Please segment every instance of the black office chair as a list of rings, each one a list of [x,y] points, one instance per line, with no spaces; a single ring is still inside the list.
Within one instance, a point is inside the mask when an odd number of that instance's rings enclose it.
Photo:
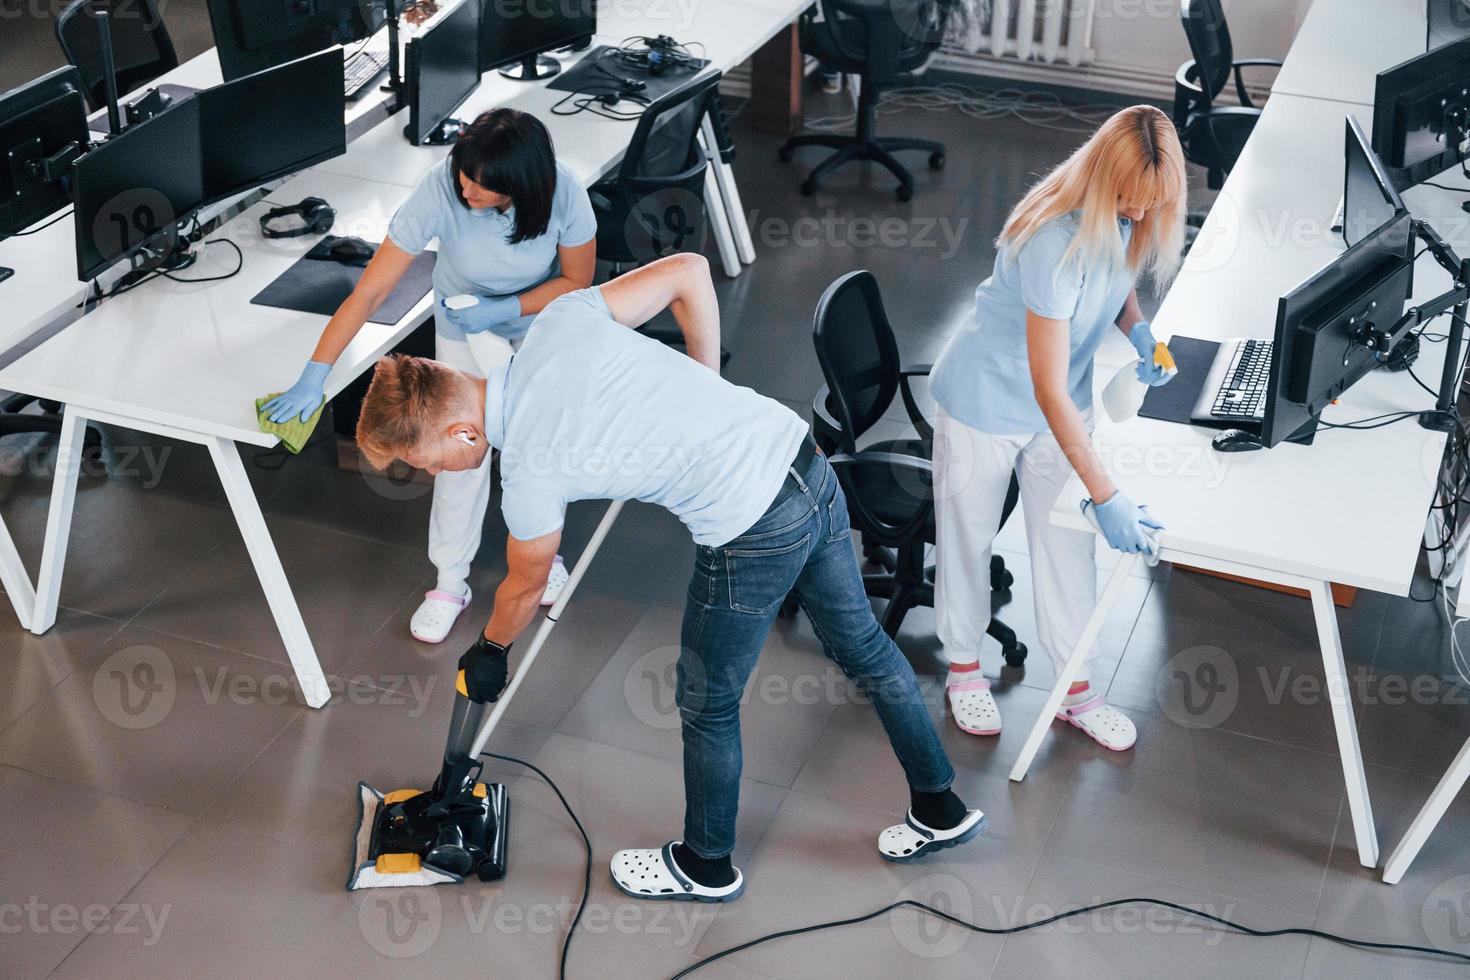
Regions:
[[[594,185],[588,192],[597,221],[597,258],[611,262],[615,275],[627,264],[638,265],[677,252],[701,252],[705,241],[707,207],[704,192],[709,157],[698,139],[704,118],[718,119],[717,133],[724,131],[717,89],[723,73],[711,70],[654,101],[642,112],[616,175]],[[677,330],[643,327],[644,334],[679,348],[684,342]],[[721,363],[729,360],[729,352],[721,348]],[[723,153],[725,147],[710,148]]]
[[[928,167],[939,170],[945,163],[945,144],[936,141],[875,136],[876,111],[881,89],[894,83],[900,75],[920,67],[942,41],[951,0],[820,0],[822,19],[818,20],[811,8],[800,18],[801,49],[831,69],[861,76],[856,133],[851,136],[808,134],[791,137],[778,151],[781,160],[790,162],[797,148],[816,145],[837,150],[813,169],[799,188],[804,195],[814,194],[821,179],[842,164],[855,160],[872,160],[882,165],[900,181],[896,193],[901,202],[913,198],[914,176],[892,154],[897,151],[917,150],[929,153]]]
[[[936,541],[931,461],[933,430],[914,399],[910,378],[928,376],[929,364],[903,368],[875,277],[865,269],[846,274],[828,286],[818,303],[813,330],[816,353],[827,383],[813,403],[814,436],[829,457],[846,496],[852,521],[862,537],[865,556],[883,569],[863,576],[866,594],[889,599],[881,623],[888,635],[896,636],[907,612],[916,606],[933,606],[932,570],[925,566],[925,546]],[[888,410],[896,394],[900,396],[918,438],[878,441],[858,449],[857,442]],[[1007,665],[1023,665],[1028,651],[1008,626],[992,617],[986,632],[1000,643]],[[991,590],[1006,591],[1014,581],[999,555],[991,556]],[[1003,508],[1002,525],[1015,507],[1020,487],[1013,474]]]
[[[1247,67],[1281,67],[1281,60],[1253,58],[1236,60],[1220,0],[1182,0],[1181,19],[1194,59],[1181,66],[1176,73],[1173,119],[1187,159],[1207,169],[1207,186],[1212,190],[1219,190],[1243,149],[1262,110],[1251,101],[1241,70]],[[1219,106],[1214,104],[1233,76],[1238,106]]]
[[[66,57],[82,74],[84,92],[91,109],[98,110],[106,106],[106,88],[102,51],[96,19],[91,13],[100,10],[108,11],[118,97],[140,88],[179,65],[178,57],[155,0],[72,0],[57,17],[55,34]]]

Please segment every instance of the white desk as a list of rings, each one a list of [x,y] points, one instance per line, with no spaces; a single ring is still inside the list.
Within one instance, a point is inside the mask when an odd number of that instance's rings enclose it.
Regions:
[[[1424,0],[1314,0],[1272,85],[1272,92],[1372,106],[1376,73],[1426,51],[1427,20]]]
[[[1141,418],[1117,424],[1103,418],[1094,439],[1105,459],[1148,459],[1156,462],[1114,473],[1131,498],[1146,502],[1167,526],[1160,549],[1163,559],[1307,590],[1311,594],[1360,862],[1375,868],[1378,847],[1330,587],[1333,582],[1407,596],[1447,436],[1421,428],[1412,420],[1364,431],[1320,430],[1312,447],[1284,444],[1270,450],[1216,457],[1203,466],[1212,431]],[[1328,230],[1341,188],[1344,115],[1350,112],[1366,123],[1372,107],[1274,94],[1201,232],[1201,239],[1153,319],[1156,335],[1222,339],[1235,336],[1273,336],[1278,297],[1344,249]],[[1010,776],[1022,779],[1137,558],[1128,555],[1115,566],[1081,641],[1060,676]],[[1322,417],[1339,423],[1395,411],[1429,409],[1434,401],[1408,375],[1376,371],[1355,385]],[[1462,195],[1420,186],[1405,196],[1415,216],[1431,222],[1458,250],[1470,249],[1470,234],[1458,217]],[[1452,280],[1426,253],[1416,264],[1413,300],[1423,301],[1448,289]],[[1077,507],[1086,490],[1075,476],[1061,494],[1050,516],[1056,524],[1089,531]],[[1415,370],[1437,384],[1445,345],[1425,343]],[[1372,535],[1350,533],[1366,513],[1374,515]]]
[[[209,449],[306,699],[314,708],[327,703],[329,690],[234,443],[274,446],[276,439],[259,430],[253,408],[255,398],[281,384],[282,371],[309,358],[326,317],[249,304],[249,298],[287,269],[316,239],[266,240],[256,231],[261,202],[219,230],[242,247],[244,263],[236,277],[210,284],[184,284],[161,278],[108,301],[0,371],[0,387],[61,401],[66,405],[31,630],[40,634],[54,625],[86,423],[107,422],[201,444]],[[366,237],[381,236],[402,197],[401,187],[309,171],[286,184],[287,196],[330,195],[341,228]],[[430,314],[431,296],[426,296],[394,326],[367,324],[338,360],[326,385],[330,399]],[[232,249],[215,244],[183,276],[202,276],[228,271],[236,260]]]

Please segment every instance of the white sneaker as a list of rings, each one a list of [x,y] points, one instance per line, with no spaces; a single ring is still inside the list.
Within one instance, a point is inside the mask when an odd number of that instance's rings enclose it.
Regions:
[[[570,576],[561,556],[557,555],[552,566],[541,601],[542,607],[548,607],[554,605],[568,581]]]
[[[464,595],[460,596],[450,592],[437,589],[426,592],[424,600],[411,619],[410,632],[414,638],[427,643],[436,644],[441,642],[447,637],[459,615],[471,602],[471,591],[466,587]]]

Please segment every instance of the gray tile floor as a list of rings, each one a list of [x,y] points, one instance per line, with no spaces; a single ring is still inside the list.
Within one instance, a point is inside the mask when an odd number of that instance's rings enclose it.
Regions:
[[[432,575],[422,553],[427,492],[337,471],[325,446],[276,470],[249,468],[336,695],[323,712],[303,708],[261,592],[206,458],[196,450],[117,429],[108,433],[114,473],[83,479],[57,628],[38,639],[0,613],[0,971],[6,977],[364,976],[441,973],[550,978],[581,879],[581,843],[550,790],[511,766],[494,766],[514,797],[510,877],[502,884],[405,893],[344,891],[358,779],[389,789],[432,778],[446,728],[454,660],[482,620],[502,563],[503,528],[493,509],[472,582],[480,599],[447,643],[434,649],[408,639],[406,622]],[[1470,951],[1470,872],[1461,845],[1470,831],[1470,798],[1458,801],[1406,880],[1391,888],[1357,864],[1307,602],[1166,568],[1136,576],[1103,634],[1097,672],[1141,728],[1137,749],[1114,756],[1059,726],[1023,785],[1005,777],[1053,674],[1043,655],[1018,672],[987,659],[1009,727],[995,740],[964,736],[942,717],[932,612],[914,612],[900,640],[921,676],[966,797],[990,813],[990,829],[975,845],[908,867],[878,861],[873,836],[903,809],[902,779],[873,715],[825,659],[805,621],[782,622],[771,636],[744,713],[746,768],[737,857],[750,883],[742,901],[721,909],[638,904],[615,892],[604,869],[613,849],[660,843],[679,831],[681,788],[671,666],[691,546],[677,521],[630,504],[493,744],[550,771],[588,826],[597,860],[571,976],[666,978],[705,956],[768,931],[856,914],[912,896],[988,926],[1008,925],[1105,899],[1155,895],[1264,928],[1307,927]],[[992,259],[990,239],[1027,176],[1057,161],[1074,137],[1009,122],[937,114],[884,120],[885,127],[949,139],[949,165],[900,206],[886,177],[846,169],[811,200],[795,193],[800,166],[774,162],[775,141],[741,128],[737,169],[755,225],[761,259],[737,280],[719,282],[731,375],[804,411],[819,377],[807,333],[814,302],[827,281],[855,266],[877,273],[907,357],[930,360]],[[1156,912],[1099,913],[1010,938],[971,933],[903,910],[850,928],[751,949],[701,971],[710,978],[1164,976],[1295,978],[1465,975],[1434,959],[1359,952],[1304,937],[1250,939]],[[1391,849],[1470,728],[1465,689],[1453,682],[1443,622],[1432,605],[1366,594],[1340,615],[1382,843]],[[48,442],[32,438],[0,450],[0,511],[35,570],[49,488]],[[955,249],[854,244],[854,217],[895,216],[909,232],[930,221],[968,219]],[[1184,709],[1171,679],[1181,657],[1207,660],[1236,679],[1205,727]],[[1019,579],[1002,615],[1034,641],[1020,519],[999,540]],[[778,224],[804,216],[830,223],[821,246],[782,242]],[[575,508],[566,551],[574,556],[591,533],[601,506]]]

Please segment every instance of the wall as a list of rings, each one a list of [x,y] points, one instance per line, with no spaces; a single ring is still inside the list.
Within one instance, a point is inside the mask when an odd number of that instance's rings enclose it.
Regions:
[[[1095,60],[1079,69],[1064,64],[1052,66],[966,53],[945,53],[944,67],[994,76],[1094,87],[1104,91],[1166,99],[1172,99],[1172,80],[1177,67],[1191,56],[1179,21],[1179,0],[1093,0],[1096,8],[1090,47]],[[1283,57],[1312,0],[1223,0],[1237,57]],[[1256,73],[1264,88],[1272,76],[1262,69]],[[1335,0],[1315,0],[1328,4]]]

